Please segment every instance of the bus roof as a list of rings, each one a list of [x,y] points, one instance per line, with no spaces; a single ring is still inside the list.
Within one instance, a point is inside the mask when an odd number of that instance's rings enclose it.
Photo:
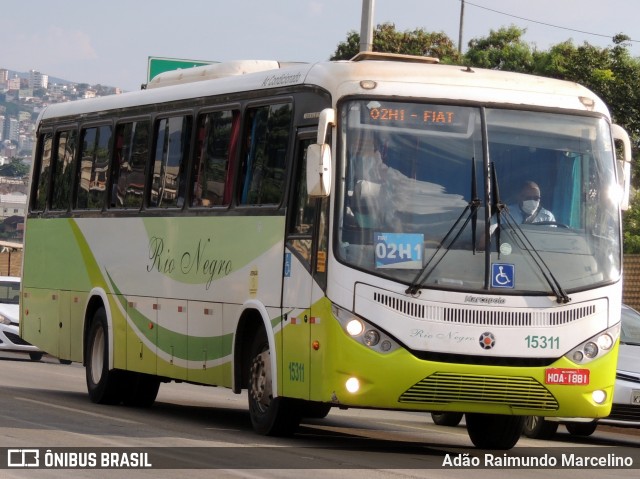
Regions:
[[[407,59],[385,55],[369,56],[347,61],[333,61],[308,64],[249,60],[196,67],[166,76],[167,80],[155,83],[171,85],[115,95],[52,105],[42,112],[41,119],[79,115],[130,107],[157,104],[199,97],[299,85],[315,85],[331,93],[334,104],[343,96],[362,94],[425,99],[436,102],[440,100],[474,102],[491,105],[501,104],[528,107],[555,108],[579,111],[594,111],[609,116],[608,108],[597,95],[577,83],[525,74],[441,64],[423,60],[412,62]],[[221,71],[226,68],[228,74],[213,74],[211,79],[203,79],[211,69]],[[364,88],[362,80],[369,80],[368,85],[375,88]]]

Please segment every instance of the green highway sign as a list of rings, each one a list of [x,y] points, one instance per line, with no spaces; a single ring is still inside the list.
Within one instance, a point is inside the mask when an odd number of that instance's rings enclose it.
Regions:
[[[148,57],[148,65],[147,82],[148,82],[160,73],[181,69],[185,69],[207,65],[219,62],[210,61],[182,59],[158,57]]]

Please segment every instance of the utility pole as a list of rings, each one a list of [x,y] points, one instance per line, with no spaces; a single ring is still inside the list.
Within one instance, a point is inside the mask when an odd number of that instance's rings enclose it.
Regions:
[[[363,0],[362,5],[361,30],[360,31],[360,52],[370,52],[373,48],[373,16],[375,0]]]
[[[464,12],[465,0],[461,0],[460,18],[459,31],[459,40],[458,49],[459,53],[462,53],[463,30],[464,16]]]

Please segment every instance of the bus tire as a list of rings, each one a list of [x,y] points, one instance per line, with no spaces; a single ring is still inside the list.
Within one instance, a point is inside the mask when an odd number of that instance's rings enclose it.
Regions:
[[[544,417],[536,416],[526,416],[523,429],[523,434],[529,438],[538,439],[549,439],[553,437],[558,429],[559,423],[545,420]]]
[[[466,418],[467,431],[471,440],[476,447],[482,449],[507,450],[512,448],[518,441],[522,433],[525,417],[493,414],[467,413]]]
[[[43,353],[37,352],[30,352],[29,354],[31,362],[32,361],[36,361],[36,362],[41,360],[43,356]]]
[[[132,407],[147,408],[152,406],[155,401],[159,390],[160,382],[159,378],[155,376],[147,374],[127,371],[123,372],[124,376],[123,383],[124,388],[122,400],[124,405]]]
[[[278,436],[285,436],[293,434],[299,426],[301,419],[300,411],[295,402],[287,398],[275,397],[272,390],[273,378],[271,369],[270,352],[266,333],[262,331],[255,336],[250,352],[248,392],[249,413],[253,429],[261,435]]]
[[[582,423],[574,422],[576,423],[569,423],[565,424],[568,431],[571,435],[578,436],[586,437],[592,435],[595,431],[597,427],[597,421]]]
[[[449,412],[432,412],[431,417],[435,425],[453,427],[458,426],[462,419],[465,413]]]
[[[322,419],[326,417],[332,409],[332,405],[326,403],[307,401],[302,401],[299,407],[300,414],[302,418],[317,419]]]
[[[102,306],[95,313],[91,323],[87,339],[85,368],[87,389],[90,398],[92,402],[102,404],[117,404],[121,402],[122,380],[122,372],[117,370],[109,370],[108,366],[109,364],[108,329],[105,310]]]

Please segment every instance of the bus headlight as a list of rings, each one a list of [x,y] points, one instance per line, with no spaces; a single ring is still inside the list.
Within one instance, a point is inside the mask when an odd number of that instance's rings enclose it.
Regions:
[[[620,323],[617,324],[605,330],[590,338],[568,352],[565,357],[578,364],[585,364],[606,354],[613,348],[620,334]]]
[[[369,329],[371,330],[367,330],[363,337],[363,340],[366,345],[370,347],[374,346],[378,344],[380,340],[380,334],[377,330]]]
[[[584,351],[584,356],[585,356],[589,359],[593,359],[598,356],[599,348],[594,342],[590,341],[585,344],[583,351]]]
[[[346,329],[349,335],[354,336],[358,336],[362,333],[364,329],[364,325],[361,321],[357,319],[353,319],[348,322],[346,326]]]
[[[390,336],[383,331],[362,318],[334,304],[332,307],[332,313],[347,334],[353,339],[363,345],[379,353],[388,353],[400,348],[399,344]]]

